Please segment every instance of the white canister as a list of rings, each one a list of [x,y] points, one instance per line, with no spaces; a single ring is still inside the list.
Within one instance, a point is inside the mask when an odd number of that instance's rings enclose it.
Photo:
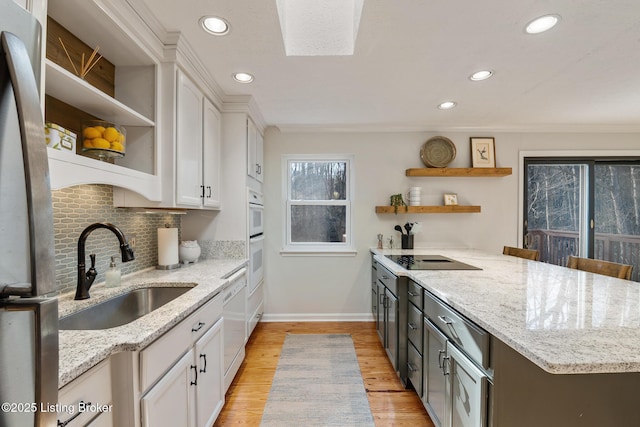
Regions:
[[[407,196],[409,203],[410,206],[417,206],[421,205],[421,187],[410,187],[409,192],[408,190]]]
[[[193,241],[182,241],[179,247],[179,254],[181,262],[185,264],[189,263],[193,263],[197,262],[199,257],[201,253],[201,249],[197,241],[195,240]]]

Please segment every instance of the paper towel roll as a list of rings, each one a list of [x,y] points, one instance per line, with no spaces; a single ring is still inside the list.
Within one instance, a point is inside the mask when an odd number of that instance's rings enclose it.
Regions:
[[[175,266],[179,264],[178,245],[178,228],[157,228],[158,236],[158,265],[161,267]]]

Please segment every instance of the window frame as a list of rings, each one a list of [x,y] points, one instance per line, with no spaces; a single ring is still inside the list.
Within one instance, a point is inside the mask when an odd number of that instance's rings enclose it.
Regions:
[[[290,154],[282,156],[282,198],[284,211],[283,220],[283,246],[280,254],[287,255],[344,255],[351,256],[356,254],[353,224],[354,166],[354,155],[350,154]],[[346,194],[344,200],[291,200],[291,185],[290,164],[299,162],[346,162]],[[291,242],[291,210],[292,206],[345,206],[346,210],[345,227],[346,237],[344,242]]]

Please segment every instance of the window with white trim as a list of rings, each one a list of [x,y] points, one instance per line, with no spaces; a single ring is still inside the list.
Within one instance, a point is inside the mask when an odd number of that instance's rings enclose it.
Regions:
[[[353,241],[351,219],[352,206],[353,156],[345,155],[291,155],[284,157],[283,179],[286,209],[285,239],[284,252],[353,252]]]

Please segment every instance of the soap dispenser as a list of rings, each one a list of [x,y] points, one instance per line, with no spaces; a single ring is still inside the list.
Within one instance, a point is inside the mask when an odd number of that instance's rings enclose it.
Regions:
[[[105,284],[107,288],[115,287],[119,286],[121,282],[121,271],[117,268],[116,263],[116,256],[111,256],[111,261],[109,269],[105,273]]]

